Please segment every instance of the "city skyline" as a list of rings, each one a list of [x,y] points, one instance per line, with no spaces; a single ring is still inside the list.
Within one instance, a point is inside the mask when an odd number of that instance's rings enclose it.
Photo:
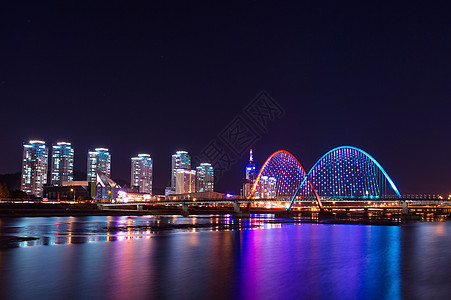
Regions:
[[[70,182],[74,181],[74,149],[70,142],[58,142],[51,147],[52,151],[50,153],[45,141],[37,140],[31,140],[24,144],[21,177],[21,186],[20,190],[28,194],[43,197],[43,191],[45,186],[55,187],[68,185],[73,186]],[[178,194],[214,191],[214,170],[210,163],[200,163],[195,170],[191,170],[191,157],[188,152],[179,150],[172,157],[171,183],[175,186],[171,187],[171,194]],[[130,178],[129,187],[136,192],[146,194],[154,194],[152,189],[153,173],[153,161],[150,155],[141,153],[136,156],[131,157]],[[95,148],[94,151],[88,149],[87,156],[86,182],[112,182],[111,165],[112,159],[108,148]]]
[[[45,141],[37,140],[32,140],[24,144],[21,179],[21,191],[40,197],[46,196],[42,193],[45,187],[74,186],[70,183],[73,179],[73,161],[74,149],[71,143],[65,142],[59,142],[53,146],[50,154]],[[324,163],[331,166],[335,164],[341,165],[348,163],[348,171],[366,172],[371,177],[371,168],[375,167],[380,169],[380,174],[373,179],[378,181],[385,175],[387,182],[377,187],[373,181],[348,179],[347,183],[343,181],[335,183],[337,187],[315,186],[315,193],[322,191],[316,195],[329,196],[346,194],[346,197],[371,197],[385,195],[391,197],[387,191],[388,184],[399,198],[401,195],[393,181],[379,163],[370,155],[366,152],[353,146],[340,146],[329,151],[316,162],[309,172],[320,172],[314,167],[324,168]],[[294,160],[301,169],[300,173],[307,174],[303,167],[296,157],[286,150],[279,150],[270,155],[258,170],[254,164],[253,150],[249,149],[249,162],[243,168],[242,183],[239,194],[244,197],[271,198],[285,194],[290,188],[297,188],[293,184],[293,179],[301,175],[296,175],[292,178],[286,177],[292,167],[290,160]],[[191,155],[186,151],[180,150],[172,155],[171,182],[174,178],[175,188],[165,187],[165,196],[215,191],[215,170],[211,164],[204,162],[191,169]],[[123,185],[128,191],[152,195],[164,195],[152,190],[153,180],[153,161],[149,154],[139,154],[131,158],[130,184]],[[108,148],[95,148],[95,151],[88,150],[87,182],[102,182],[117,189],[122,187],[112,180],[111,169],[111,156]],[[324,182],[324,178],[335,178],[335,171],[324,173],[322,179],[313,176],[309,181],[311,186],[320,182]],[[340,156],[350,159],[359,155],[364,156],[351,163],[335,160]],[[265,170],[275,168],[271,164],[274,160],[278,161],[276,169],[279,175],[269,174]],[[280,153],[287,154],[292,158],[285,158],[281,160],[272,156]],[[421,193],[415,196],[424,195],[428,197],[438,197],[439,193],[429,194]],[[364,161],[370,161],[373,166],[359,165]],[[413,195],[407,191],[402,191],[405,196]],[[325,158],[329,156],[329,161],[325,163]],[[294,190],[287,194],[294,194]],[[304,185],[302,189],[306,193]],[[442,194],[442,198],[448,195]],[[101,192],[106,193],[108,189]]]
[[[108,10],[94,2],[88,10],[75,9],[66,2],[49,10],[39,3],[15,1],[5,4],[0,22],[4,29],[0,76],[0,95],[5,113],[0,122],[0,139],[7,141],[0,157],[0,174],[19,172],[23,140],[35,138],[50,141],[66,140],[77,148],[74,159],[74,170],[85,170],[84,150],[96,145],[108,147],[115,161],[112,166],[113,175],[129,180],[129,158],[138,153],[150,153],[154,160],[154,171],[163,173],[153,181],[154,188],[161,191],[170,184],[170,160],[167,155],[183,148],[193,154],[201,153],[212,141],[225,141],[232,126],[249,125],[246,147],[257,149],[254,159],[259,165],[276,149],[286,149],[295,154],[308,166],[313,165],[319,154],[341,145],[354,145],[374,154],[389,167],[401,190],[417,193],[451,193],[451,161],[448,157],[451,150],[449,111],[449,80],[451,76],[451,40],[446,29],[450,26],[449,9],[440,6],[381,2],[373,3],[357,2],[346,6],[337,4],[325,10],[321,3],[287,3],[283,5],[266,2],[218,3],[172,6],[168,4],[146,3],[135,7],[111,6]],[[218,190],[224,190],[241,185],[238,179],[247,160],[242,150],[223,143],[219,149],[230,155],[233,162],[217,180]],[[249,119],[246,108],[264,89],[283,112],[270,120]]]
[[[451,1],[287,1],[249,0],[238,1],[48,2],[15,0],[0,3],[0,97],[1,101],[0,142],[0,299],[391,299],[448,299],[450,294],[451,256],[448,249],[451,242]]]
[[[24,143],[24,147],[21,177],[21,190],[25,191],[30,194],[42,195],[42,187],[38,187],[38,192],[31,192],[31,187],[24,187],[25,173],[31,173],[31,167],[28,168],[30,172],[26,172],[26,150],[35,148],[35,145],[44,147],[47,161],[46,166],[48,174],[43,178],[38,179],[39,182],[45,182],[41,186],[48,183],[52,186],[62,185],[63,181],[73,181],[74,148],[70,142],[58,142],[52,146],[52,151],[50,154],[45,141],[37,140],[30,140],[28,144]],[[191,170],[191,155],[186,151],[182,150],[178,150],[172,157],[171,183],[174,178],[174,185],[176,180],[175,176],[179,170],[185,170],[190,171],[189,176],[193,178],[193,186],[188,188],[188,193],[205,191],[199,190],[197,171],[203,166],[209,167],[213,170],[210,163],[203,162]],[[96,181],[96,173],[100,171],[108,177],[113,178],[111,171],[111,156],[108,148],[95,148],[95,151],[88,150],[88,165],[86,172],[88,181]],[[134,170],[138,167],[133,165],[136,161],[146,159],[150,161],[150,171],[146,171],[148,175],[144,175],[147,179],[145,193],[156,194],[166,194],[166,192],[152,193],[153,169],[153,161],[149,154],[140,154],[130,158],[132,162],[130,170],[131,174],[129,184],[130,187],[137,186],[142,189],[143,179],[140,184],[135,184],[139,181],[136,176],[141,172]],[[243,182],[239,194],[243,190],[246,195],[249,195],[249,189],[252,188],[252,183],[255,179],[259,170],[254,163],[253,156],[253,150],[250,148],[248,165],[243,166],[243,175],[240,179],[250,181],[250,185]],[[214,179],[206,180],[213,183],[207,185],[214,186]],[[61,164],[57,161],[61,161],[62,169],[55,170]],[[176,194],[176,188],[174,187],[171,192]],[[208,187],[206,191],[213,191],[213,188]],[[60,179],[61,175],[69,180],[64,180]],[[407,190],[404,194],[413,194]],[[100,165],[97,166],[99,158],[100,156]],[[233,187],[228,190],[237,189],[237,187]],[[269,178],[269,182],[275,179]],[[179,187],[179,191],[185,188]],[[268,178],[261,178],[267,181]],[[140,165],[138,169],[143,168]],[[431,194],[440,194],[437,192]],[[428,194],[426,193],[417,193],[420,194]],[[442,194],[446,196],[446,192]],[[66,157],[62,153],[64,152]]]

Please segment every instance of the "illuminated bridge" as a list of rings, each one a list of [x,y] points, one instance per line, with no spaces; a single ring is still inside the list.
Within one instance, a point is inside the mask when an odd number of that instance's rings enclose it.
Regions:
[[[338,201],[348,199],[367,201],[385,199],[401,198],[399,191],[390,177],[380,164],[370,155],[361,149],[350,146],[342,146],[331,150],[322,156],[307,173],[299,161],[290,153],[283,150],[277,151],[270,155],[261,168],[251,191],[249,199],[271,198],[281,201],[289,201],[288,211],[295,202],[310,199],[315,199],[319,207],[323,208],[322,201]]]
[[[188,213],[188,208],[201,205],[228,205],[232,204],[236,213],[241,212],[240,205],[245,205],[249,208],[251,203],[269,203],[279,205],[285,202],[287,210],[291,210],[294,203],[316,203],[320,209],[324,209],[323,202],[344,205],[371,205],[378,203],[384,206],[388,203],[392,205],[402,206],[403,212],[407,211],[407,202],[411,205],[436,206],[446,202],[447,208],[451,202],[438,198],[421,198],[408,196],[402,197],[396,186],[384,168],[368,153],[358,148],[350,146],[343,146],[332,149],[321,157],[307,173],[297,158],[288,151],[280,150],[271,154],[261,167],[248,198],[240,199],[231,199],[227,198],[218,200],[210,199],[195,199],[175,201],[168,200],[160,201],[153,201],[142,203],[129,203],[99,204],[100,209],[110,209],[135,205],[139,211],[148,206],[156,205],[181,206],[184,213]]]

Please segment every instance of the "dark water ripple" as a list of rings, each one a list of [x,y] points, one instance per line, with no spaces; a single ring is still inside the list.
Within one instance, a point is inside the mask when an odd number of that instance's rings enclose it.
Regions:
[[[451,294],[451,222],[420,223],[398,226],[378,226],[329,224],[283,223],[266,216],[250,219],[234,219],[222,216],[194,217],[106,217],[0,218],[0,238],[19,247],[0,249],[0,299],[448,299]]]

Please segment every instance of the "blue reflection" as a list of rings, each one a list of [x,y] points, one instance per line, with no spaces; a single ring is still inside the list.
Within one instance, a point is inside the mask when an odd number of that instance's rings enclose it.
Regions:
[[[286,299],[298,294],[301,298],[312,299],[370,299],[377,295],[384,299],[394,299],[401,298],[401,287],[399,263],[400,259],[400,227],[333,225],[302,224],[302,225],[284,227],[282,231],[271,230],[244,231],[234,235],[239,238],[240,254],[238,258],[240,263],[235,271],[240,283],[240,292],[235,298],[248,299],[265,299],[269,294],[281,299]]]
[[[185,218],[179,217],[124,217],[30,218],[2,220],[0,236],[33,234],[39,237],[39,244],[48,246],[21,247],[14,249],[0,249],[0,299],[42,299],[91,298],[122,299],[126,298],[147,299],[379,299],[446,298],[451,292],[448,282],[451,274],[451,259],[448,248],[451,243],[451,223],[423,223],[399,226],[334,225],[297,223],[275,223],[265,216],[255,219],[234,219],[227,216],[214,216]],[[176,225],[177,230],[156,232],[150,229],[154,224]],[[215,221],[214,229],[207,226],[193,232],[188,225],[199,224],[207,225]],[[34,241],[23,241],[28,246]]]

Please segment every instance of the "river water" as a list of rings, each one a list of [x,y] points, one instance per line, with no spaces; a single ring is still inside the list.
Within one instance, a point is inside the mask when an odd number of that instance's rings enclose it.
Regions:
[[[15,248],[3,246],[0,250],[0,299],[451,299],[451,222],[425,222],[405,224],[401,226],[356,225],[332,225],[290,222],[284,223],[265,215],[250,219],[234,219],[222,216],[192,217],[164,216],[113,217],[95,216],[91,217],[0,218],[0,237],[33,237],[37,239],[19,242]]]

